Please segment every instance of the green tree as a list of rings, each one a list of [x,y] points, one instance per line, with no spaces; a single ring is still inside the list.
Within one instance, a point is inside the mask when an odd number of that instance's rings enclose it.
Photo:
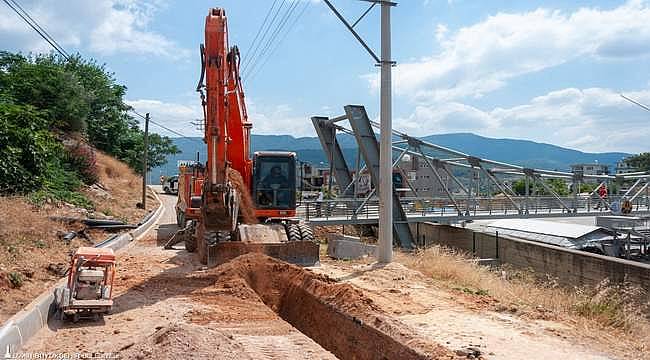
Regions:
[[[32,59],[19,55],[0,52],[0,84],[8,96],[14,103],[22,105],[31,105],[40,110],[54,128],[66,131],[84,131],[90,108],[87,94],[77,75],[73,72],[66,71],[57,61],[54,56],[38,56]]]
[[[567,184],[564,180],[560,179],[547,179],[543,180],[546,185],[556,193],[561,196],[565,196],[569,194],[569,190]],[[532,178],[529,182],[529,188],[530,194],[543,195],[551,195],[537,180],[534,185]],[[519,179],[512,184],[512,188],[514,192],[518,195],[525,195],[526,192],[525,179]]]
[[[628,157],[626,160],[630,165],[636,168],[640,171],[650,171],[650,152],[646,152],[644,153],[640,153],[640,154]]]
[[[161,136],[151,132],[149,135],[148,159],[147,164],[149,170],[166,163],[168,154],[178,154],[180,151],[170,138]],[[121,157],[126,163],[140,174],[142,173],[142,157],[144,146],[143,133],[133,133],[130,139],[132,144],[124,149],[127,149],[121,153]]]
[[[37,189],[42,186],[45,180],[48,163],[54,160],[56,156],[62,149],[61,144],[56,141],[49,130],[49,122],[46,115],[42,112],[29,105],[19,105],[4,103],[0,103],[0,193],[26,193]]]
[[[124,161],[137,171],[141,172],[141,157],[144,149],[143,132],[139,129],[137,121],[129,114],[130,106],[124,102],[126,87],[117,83],[113,73],[108,72],[105,67],[92,60],[85,60],[76,55],[68,60],[54,55],[25,56],[6,52],[0,52],[0,101],[18,105],[28,105],[39,112],[41,120],[45,121],[47,129],[63,132],[78,132],[84,136],[92,146]],[[168,137],[162,137],[156,134],[150,134],[149,162],[152,167],[166,163],[166,155],[180,152]],[[85,168],[78,169],[85,181],[92,180],[92,174],[84,173],[88,164],[83,161],[72,161]]]

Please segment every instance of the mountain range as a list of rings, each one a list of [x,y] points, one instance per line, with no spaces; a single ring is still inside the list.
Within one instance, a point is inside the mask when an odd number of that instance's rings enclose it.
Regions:
[[[571,164],[582,163],[599,163],[609,165],[612,172],[617,162],[631,154],[621,152],[589,153],[544,143],[540,143],[526,140],[489,138],[469,133],[451,133],[425,136],[422,140],[478,157],[529,167],[551,170],[568,171]],[[322,150],[318,137],[294,137],[290,135],[257,135],[253,134],[251,140],[251,151],[269,150],[284,151],[292,151],[297,153],[299,160],[316,165],[327,166],[327,157]],[[198,150],[201,161],[205,160],[205,146],[201,138],[173,138],[174,142],[182,152],[168,158],[168,163],[151,171],[156,180],[158,175],[169,175],[175,173],[178,160],[194,160]],[[355,163],[357,155],[356,142],[352,136],[344,134],[339,136],[338,140],[346,158],[351,166]]]

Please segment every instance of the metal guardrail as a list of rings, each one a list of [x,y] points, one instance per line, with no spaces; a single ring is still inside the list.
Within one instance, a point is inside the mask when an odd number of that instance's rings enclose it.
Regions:
[[[402,206],[410,222],[423,218],[455,218],[470,219],[474,217],[481,218],[492,218],[496,219],[506,217],[564,216],[595,215],[610,214],[609,204],[622,200],[623,196],[611,196],[604,201],[596,197],[576,197],[572,196],[556,198],[551,196],[531,197],[520,196],[509,199],[504,197],[490,197],[456,198],[455,203],[446,197],[414,198],[406,197],[401,199]],[[304,201],[298,211],[298,215],[308,221],[324,223],[329,222],[335,223],[340,222],[351,223],[377,219],[379,215],[379,201],[377,197],[366,199],[341,198],[333,200],[311,201]],[[650,197],[640,196],[632,201],[632,212],[650,212]]]

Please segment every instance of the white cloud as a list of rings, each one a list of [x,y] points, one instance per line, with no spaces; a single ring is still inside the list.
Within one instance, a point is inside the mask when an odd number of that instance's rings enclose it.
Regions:
[[[131,0],[96,0],[92,1],[76,0],[65,1],[45,0],[37,0],[23,3],[23,7],[45,28],[69,53],[90,51],[102,55],[125,53],[140,55],[150,55],[175,59],[185,58],[189,55],[189,51],[180,47],[163,35],[150,30],[149,26],[155,18],[155,14],[166,5],[160,0],[141,1]],[[0,39],[4,49],[40,52],[49,52],[52,48],[12,11],[4,5],[0,15]]]
[[[639,152],[648,150],[648,139],[650,138],[649,113],[626,101],[616,92],[609,89],[599,88],[578,89],[567,88],[534,98],[528,104],[507,108],[497,108],[487,111],[459,103],[454,102],[441,105],[418,105],[410,116],[396,119],[395,128],[414,134],[425,134],[467,131],[472,131],[486,136],[520,138],[551,143],[587,151],[616,151]],[[644,103],[650,103],[650,89],[626,93],[626,95]]]
[[[248,100],[249,119],[253,124],[252,134],[286,134],[298,137],[305,136],[314,136],[314,130],[309,115],[296,115],[295,111],[288,105],[282,104],[270,107],[263,107],[259,106],[253,101]]]
[[[395,70],[395,92],[421,103],[451,100],[469,96],[478,97],[502,87],[512,78],[562,64],[578,58],[587,56],[600,59],[619,59],[650,55],[650,49],[646,46],[650,41],[650,7],[646,0],[632,0],[614,9],[582,8],[571,13],[542,9],[521,13],[499,13],[471,26],[464,27],[454,32],[449,32],[439,26],[436,34],[441,48],[440,52],[416,61],[399,64]],[[364,76],[374,91],[379,87],[378,77],[374,74]]]
[[[447,34],[449,30],[447,26],[443,24],[438,24],[436,27],[435,35],[438,42],[442,42],[446,37]]]

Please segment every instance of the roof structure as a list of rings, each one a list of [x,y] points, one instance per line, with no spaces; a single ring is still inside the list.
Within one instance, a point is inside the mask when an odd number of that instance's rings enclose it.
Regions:
[[[497,231],[503,235],[508,235],[529,240],[570,248],[579,249],[583,248],[591,243],[607,240],[612,238],[612,233],[604,228],[596,226],[563,223],[540,220],[528,219],[501,219],[489,223],[486,228],[490,231]]]

